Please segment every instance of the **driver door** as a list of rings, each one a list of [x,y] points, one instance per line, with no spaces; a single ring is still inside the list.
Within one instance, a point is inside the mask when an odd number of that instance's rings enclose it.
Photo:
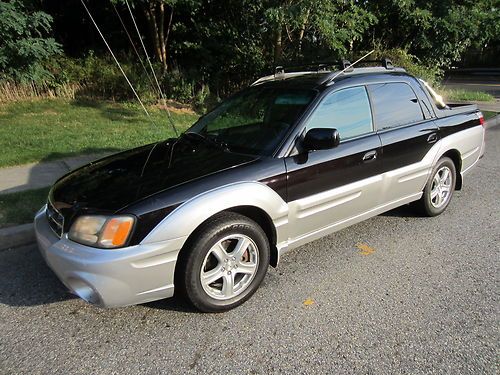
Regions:
[[[290,242],[300,244],[329,233],[342,226],[346,226],[357,217],[379,205],[382,191],[382,171],[380,159],[382,148],[380,139],[374,130],[369,100],[365,86],[357,86],[332,92],[326,95],[307,120],[305,130],[328,127],[335,128],[339,131],[341,141],[339,145],[331,149],[298,153],[285,159],[288,177],[287,190],[289,206]]]

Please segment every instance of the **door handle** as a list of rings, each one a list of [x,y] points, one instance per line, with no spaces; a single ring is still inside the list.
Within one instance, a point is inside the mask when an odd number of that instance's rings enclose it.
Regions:
[[[365,162],[372,160],[375,160],[377,156],[377,152],[375,149],[364,154],[363,158],[361,159]]]
[[[436,133],[433,133],[428,136],[427,141],[429,143],[434,143],[436,142],[438,138]]]

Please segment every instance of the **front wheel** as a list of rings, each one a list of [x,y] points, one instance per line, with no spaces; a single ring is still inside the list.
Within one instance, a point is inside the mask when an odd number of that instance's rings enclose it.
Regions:
[[[183,250],[183,255],[178,265],[178,277],[176,282],[190,302],[198,309],[205,312],[220,312],[229,310],[243,303],[257,290],[267,271],[270,258],[270,249],[268,239],[261,227],[251,219],[235,213],[225,213],[215,217],[201,227],[195,234],[196,238]]]
[[[417,209],[423,214],[427,216],[436,216],[444,212],[450,202],[455,189],[456,179],[456,169],[452,160],[447,157],[442,157],[433,169],[431,176],[424,189],[423,194],[420,200],[416,202]]]

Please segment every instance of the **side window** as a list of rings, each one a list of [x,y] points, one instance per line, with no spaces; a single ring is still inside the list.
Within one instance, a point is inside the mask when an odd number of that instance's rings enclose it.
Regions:
[[[388,83],[384,84],[379,84],[369,85],[370,95],[374,109],[374,118],[377,129],[384,129],[418,122],[424,119],[423,113],[415,93],[409,85],[405,83]]]
[[[364,86],[344,89],[334,92],[325,97],[313,113],[306,126],[307,130],[314,128],[336,128],[339,132],[341,140],[372,132],[373,130],[371,111],[367,93]]]

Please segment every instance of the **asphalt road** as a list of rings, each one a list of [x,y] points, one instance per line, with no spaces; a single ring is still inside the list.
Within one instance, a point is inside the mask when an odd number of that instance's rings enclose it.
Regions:
[[[279,268],[270,270],[260,290],[243,306],[224,314],[199,314],[178,301],[170,300],[121,309],[99,309],[70,296],[45,265],[34,246],[0,252],[0,373],[60,374],[236,373],[423,374],[498,374],[499,329],[500,167],[500,126],[487,130],[487,153],[467,179],[463,190],[455,195],[449,209],[442,215],[433,219],[417,217],[406,207],[392,211],[295,250],[283,258]]]
[[[486,92],[490,94],[496,98],[500,98],[500,84],[499,80],[492,77],[488,79],[486,79],[479,77],[470,76],[468,77],[453,77],[445,78],[443,82],[443,86],[449,89],[462,89],[470,91],[481,91]]]

